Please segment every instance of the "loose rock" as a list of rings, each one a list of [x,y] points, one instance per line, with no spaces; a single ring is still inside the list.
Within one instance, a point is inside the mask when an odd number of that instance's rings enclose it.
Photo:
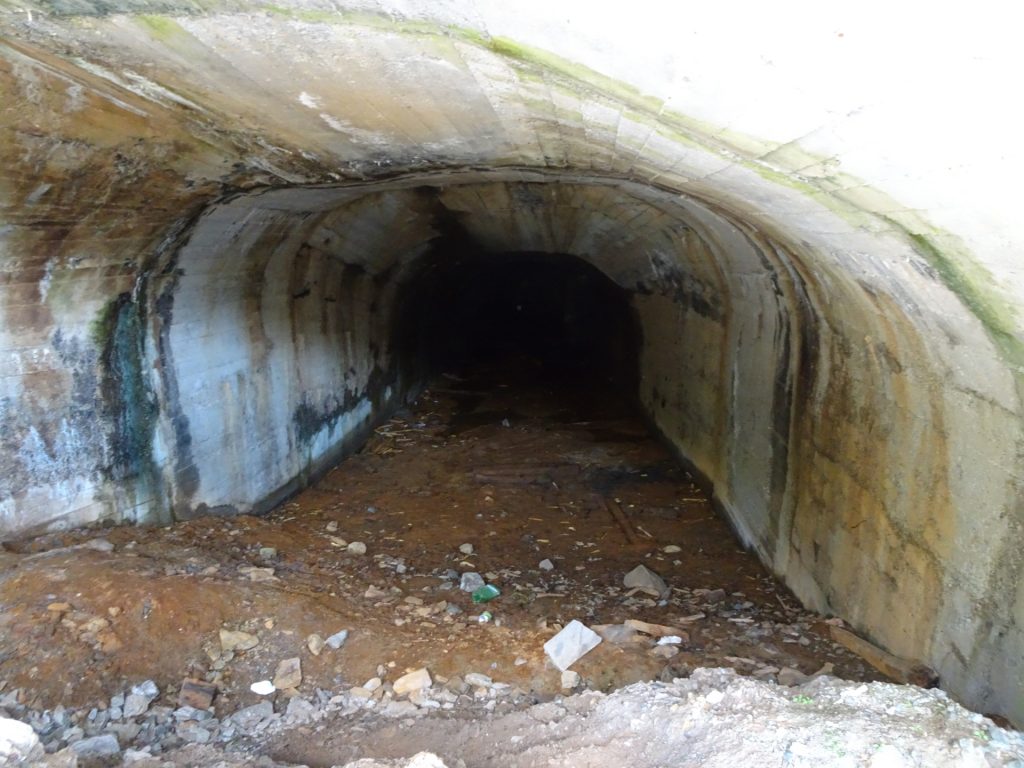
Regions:
[[[10,718],[0,717],[0,758],[15,760],[26,759],[35,752],[39,751],[39,739],[31,726],[27,724]]]
[[[297,657],[283,660],[278,664],[273,681],[274,687],[279,690],[283,690],[292,688],[296,688],[302,683],[301,660]]]
[[[394,693],[399,696],[408,694],[413,691],[428,688],[433,684],[429,673],[425,668],[421,668],[396,679],[393,685]]]
[[[624,576],[623,584],[626,588],[639,590],[658,598],[664,597],[669,591],[668,586],[660,576],[643,565],[639,565]]]
[[[219,634],[221,647],[224,652],[229,652],[253,649],[259,644],[259,638],[255,635],[246,632],[221,629]]]
[[[315,656],[319,656],[326,644],[325,640],[318,634],[315,633],[308,636],[306,640],[306,644],[309,651]]]
[[[460,590],[471,593],[483,587],[486,583],[484,579],[479,573],[473,572],[467,572],[462,574],[460,581]]]
[[[187,678],[182,682],[177,702],[179,707],[188,706],[203,710],[209,709],[216,695],[217,689],[215,685],[197,679]]]
[[[336,650],[342,647],[342,646],[346,641],[350,632],[346,629],[338,632],[330,636],[326,639],[325,644],[332,649]]]
[[[116,737],[111,734],[105,734],[83,739],[70,744],[70,748],[79,758],[96,759],[116,756],[120,754],[120,746]]]

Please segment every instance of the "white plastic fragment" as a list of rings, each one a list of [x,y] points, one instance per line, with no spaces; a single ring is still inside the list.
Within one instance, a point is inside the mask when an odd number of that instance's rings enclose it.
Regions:
[[[268,695],[273,693],[276,689],[272,681],[268,680],[262,680],[250,685],[250,691],[259,695]]]
[[[602,642],[601,637],[583,624],[577,620],[573,620],[561,631],[544,644],[544,651],[560,671],[566,671],[577,661]]]

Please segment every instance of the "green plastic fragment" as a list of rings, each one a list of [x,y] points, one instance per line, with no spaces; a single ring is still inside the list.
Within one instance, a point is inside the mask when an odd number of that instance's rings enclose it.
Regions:
[[[495,598],[500,595],[500,591],[497,587],[487,584],[472,593],[472,599],[474,603],[485,603]]]

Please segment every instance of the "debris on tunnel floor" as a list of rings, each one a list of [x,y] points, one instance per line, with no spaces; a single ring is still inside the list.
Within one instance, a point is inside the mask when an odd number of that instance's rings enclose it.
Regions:
[[[585,702],[681,695],[669,683],[703,667],[725,667],[770,685],[743,695],[789,702],[792,694],[773,684],[813,686],[832,675],[859,683],[884,679],[858,656],[832,640],[830,619],[805,611],[737,541],[700,489],[617,398],[561,385],[525,385],[504,371],[457,382],[441,378],[412,408],[381,425],[360,453],[345,461],[307,490],[265,517],[201,518],[163,528],[115,528],[54,534],[24,542],[3,553],[0,597],[5,644],[0,663],[0,713],[31,723],[48,751],[111,748],[111,734],[120,749],[144,749],[155,755],[196,744],[255,750],[272,731],[293,744],[309,723],[333,717],[364,735],[374,730],[360,718],[512,716],[575,689],[609,693],[643,680],[666,683]],[[578,643],[552,664],[545,645],[576,626]],[[483,758],[470,764],[513,764]]]

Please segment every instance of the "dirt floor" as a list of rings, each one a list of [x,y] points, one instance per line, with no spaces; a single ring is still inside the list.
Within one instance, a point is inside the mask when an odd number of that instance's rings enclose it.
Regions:
[[[508,714],[564,694],[562,673],[545,658],[543,643],[575,618],[608,638],[571,667],[581,678],[578,690],[610,692],[639,681],[685,679],[696,667],[724,667],[764,681],[794,684],[823,669],[852,682],[884,679],[874,669],[830,640],[826,618],[806,612],[737,541],[706,497],[619,397],[558,383],[539,384],[496,371],[439,379],[409,410],[379,427],[364,448],[298,496],[265,517],[204,518],[157,529],[124,527],[51,535],[9,547],[0,561],[0,707],[23,712],[67,708],[113,723],[122,703],[114,698],[148,679],[161,691],[154,705],[174,707],[184,678],[212,683],[217,691],[213,709],[221,723],[233,712],[273,699],[279,713],[296,697],[324,702],[340,693],[390,706],[422,707],[481,713]],[[284,761],[331,765],[307,728],[276,736],[268,750]],[[391,688],[400,675],[422,667],[449,698],[404,702]],[[625,588],[622,577],[641,563],[662,577],[671,589],[663,598]],[[683,642],[659,647],[648,633],[606,629],[629,619],[673,627]],[[298,659],[302,675],[268,698],[249,689],[259,681],[274,681],[286,659]],[[491,602],[476,605],[459,584],[465,572],[476,572],[501,591]],[[363,756],[360,737],[374,729],[357,728],[344,734],[346,760]],[[179,729],[146,746],[159,752],[195,741]],[[469,673],[488,676],[495,687],[466,685]],[[320,642],[343,630],[349,633],[339,649]],[[81,735],[70,732],[52,739],[51,752]],[[129,727],[121,741],[142,743]]]

